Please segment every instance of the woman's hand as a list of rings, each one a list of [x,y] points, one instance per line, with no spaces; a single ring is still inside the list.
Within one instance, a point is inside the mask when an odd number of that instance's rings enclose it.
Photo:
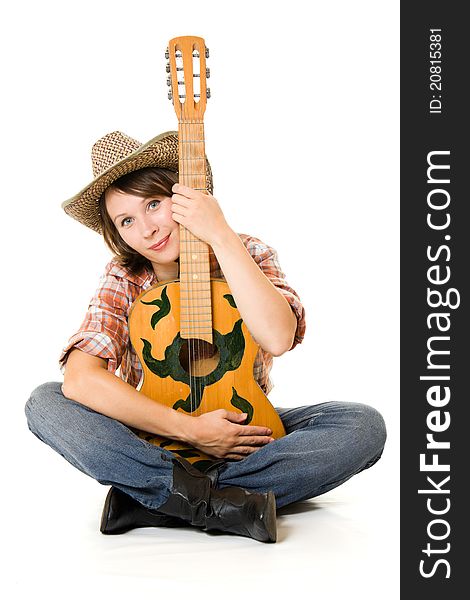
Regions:
[[[174,184],[172,189],[173,193],[172,199],[172,216],[175,221],[181,224],[189,230],[195,236],[212,246],[215,242],[224,238],[231,230],[216,199],[212,195],[203,193],[181,184]]]
[[[245,425],[239,425],[245,420],[247,415],[228,411],[224,409],[218,409],[193,418],[192,430],[187,437],[187,441],[196,448],[213,457],[239,460],[258,450],[275,439],[270,437],[272,431],[265,427]]]

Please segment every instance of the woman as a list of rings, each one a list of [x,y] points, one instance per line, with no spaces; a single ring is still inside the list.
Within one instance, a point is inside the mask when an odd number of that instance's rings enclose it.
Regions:
[[[305,312],[297,294],[287,283],[274,250],[256,238],[233,232],[213,195],[178,184],[178,141],[175,132],[163,133],[144,145],[117,131],[101,138],[92,148],[94,181],[63,205],[67,213],[102,235],[115,256],[106,269],[80,329],[69,341],[60,359],[64,369],[64,383],[47,383],[34,390],[25,408],[31,431],[85,473],[111,488],[106,499],[101,525],[102,533],[120,533],[136,527],[189,525],[247,536],[264,542],[276,542],[276,507],[323,494],[379,460],[386,438],[384,420],[376,410],[363,404],[332,402],[286,409],[276,408],[288,435],[274,441],[268,427],[244,425],[247,415],[220,409],[194,417],[160,404],[137,391],[143,370],[130,343],[127,319],[131,305],[140,293],[156,282],[179,278],[180,224],[210,246],[211,277],[226,279],[241,317],[260,348],[254,367],[254,378],[267,395],[272,387],[269,378],[273,356],[281,355],[302,341],[305,330]],[[204,473],[176,455],[137,436],[137,430],[185,442],[217,459]],[[207,191],[212,192],[212,175],[207,161]]]

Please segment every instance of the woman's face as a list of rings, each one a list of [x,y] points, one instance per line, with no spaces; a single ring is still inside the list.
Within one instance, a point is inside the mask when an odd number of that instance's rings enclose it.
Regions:
[[[178,277],[178,265],[175,261],[179,258],[179,224],[173,220],[171,211],[172,201],[170,197],[161,196],[145,197],[130,194],[113,189],[105,192],[105,202],[108,213],[122,239],[132,248],[151,262],[156,273],[160,280]]]

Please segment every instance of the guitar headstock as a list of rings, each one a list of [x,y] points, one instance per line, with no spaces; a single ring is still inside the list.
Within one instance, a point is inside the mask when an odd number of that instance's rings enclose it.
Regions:
[[[182,36],[170,40],[165,56],[169,61],[166,68],[168,75],[167,84],[171,87],[167,97],[172,100],[175,111],[180,121],[202,121],[206,106],[206,101],[210,96],[210,90],[207,86],[207,79],[210,75],[209,70],[206,66],[206,59],[209,55],[209,51],[206,47],[203,38],[191,36]]]

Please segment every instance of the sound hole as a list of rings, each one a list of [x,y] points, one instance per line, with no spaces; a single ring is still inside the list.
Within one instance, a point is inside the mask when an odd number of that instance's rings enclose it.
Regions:
[[[181,347],[179,356],[180,364],[185,371],[192,376],[206,376],[213,372],[218,366],[220,358],[220,352],[216,346],[203,340],[193,338],[184,341]]]

